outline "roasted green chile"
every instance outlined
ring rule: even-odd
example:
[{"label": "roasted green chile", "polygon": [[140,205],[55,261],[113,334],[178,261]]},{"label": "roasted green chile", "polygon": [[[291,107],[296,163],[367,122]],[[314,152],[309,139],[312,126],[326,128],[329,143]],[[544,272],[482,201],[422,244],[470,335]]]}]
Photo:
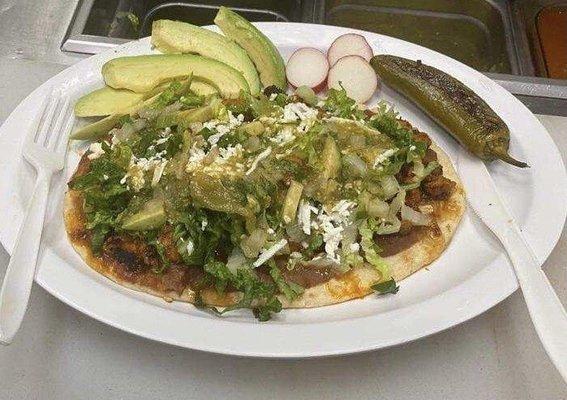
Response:
[{"label": "roasted green chile", "polygon": [[480,158],[488,161],[499,159],[517,167],[526,167],[529,165],[511,157],[508,153],[510,134],[507,126],[489,106],[477,95],[461,82],[449,75],[433,67],[423,64],[419,60],[415,61],[391,55],[376,55],[370,61],[373,68],[386,84],[403,94],[431,116],[438,123],[446,129],[461,145]]}]

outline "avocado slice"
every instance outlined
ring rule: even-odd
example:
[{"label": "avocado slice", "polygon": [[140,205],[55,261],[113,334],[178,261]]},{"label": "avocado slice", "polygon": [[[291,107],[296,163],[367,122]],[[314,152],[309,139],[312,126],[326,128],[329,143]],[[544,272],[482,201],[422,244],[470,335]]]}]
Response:
[{"label": "avocado slice", "polygon": [[245,50],[232,41],[220,34],[188,23],[178,21],[166,20],[158,20],[153,22],[152,29],[151,43],[162,52],[167,53],[195,53],[224,63],[232,67],[242,73],[250,88],[250,93],[254,96],[258,95],[260,88],[260,82],[258,74],[253,64]]},{"label": "avocado slice", "polygon": [[113,114],[95,122],[79,128],[72,133],[69,138],[71,140],[89,140],[98,138],[108,133],[120,120],[123,116],[129,113],[116,113],[118,114]]},{"label": "avocado slice", "polygon": [[[128,115],[132,116],[139,112],[143,108],[152,106],[159,97],[162,90],[157,90],[160,88],[168,88],[170,84],[169,82],[161,85],[147,94],[144,95],[144,97],[151,95],[153,96],[124,110],[110,115],[102,119],[88,125],[82,127],[73,132],[70,136],[70,140],[89,140],[96,139],[105,135],[118,123],[123,116]],[[186,93],[189,89],[192,82],[192,74],[190,73],[188,77],[181,81],[181,86],[174,91],[176,96],[180,96]]]},{"label": "avocado slice", "polygon": [[107,86],[93,91],[83,96],[75,103],[74,112],[77,117],[83,117],[104,116],[124,111],[143,100],[145,94],[141,93],[136,93],[132,91],[123,89],[116,89]]},{"label": "avocado slice", "polygon": [[221,6],[215,18],[214,22],[222,31],[227,37],[233,40],[239,45],[246,50],[258,70],[262,84],[266,87],[273,85],[285,90],[287,86],[285,71],[285,64],[279,52],[272,42],[259,30],[244,18],[226,7]]},{"label": "avocado slice", "polygon": [[215,87],[205,82],[194,80],[191,84],[190,88],[195,94],[203,96],[207,96],[211,95],[218,94],[218,92]]},{"label": "avocado slice", "polygon": [[134,214],[124,219],[121,229],[133,231],[157,229],[165,224],[166,220],[166,215],[162,199],[152,199],[145,203],[141,210]]},{"label": "avocado slice", "polygon": [[102,74],[106,84],[116,89],[128,89],[138,93],[144,93],[150,91],[163,81],[192,73],[199,81],[203,81],[214,86],[224,98],[238,98],[241,91],[250,92],[248,84],[240,72],[222,62],[198,55],[180,54],[156,54],[152,55],[129,56],[112,59],[103,65]]},{"label": "avocado slice", "polygon": [[157,86],[147,93],[138,93],[125,89],[115,89],[109,86],[104,87],[93,91],[81,97],[75,105],[74,112],[77,117],[87,117],[104,116],[119,113],[128,113],[129,110],[142,101],[162,92],[172,83],[168,81]]}]

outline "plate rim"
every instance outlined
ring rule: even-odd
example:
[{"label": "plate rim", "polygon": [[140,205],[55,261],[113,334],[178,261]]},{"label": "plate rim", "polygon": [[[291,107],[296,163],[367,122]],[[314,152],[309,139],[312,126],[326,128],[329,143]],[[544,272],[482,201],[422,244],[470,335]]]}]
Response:
[{"label": "plate rim", "polygon": [[[472,318],[486,311],[506,298],[517,289],[517,283],[514,278],[513,284],[509,283],[498,295],[482,301],[462,312],[460,318],[448,318],[451,322],[444,322],[436,324],[431,324],[429,329],[423,329],[418,333],[400,340],[396,339],[388,343],[382,342],[357,346],[343,347],[334,351],[327,349],[314,350],[310,352],[303,350],[299,352],[279,350],[275,352],[246,350],[225,348],[221,349],[216,347],[193,343],[189,344],[161,338],[146,332],[137,330],[96,313],[58,291],[47,281],[38,276],[36,282],[54,296],[85,314],[119,329],[147,338],[181,347],[210,352],[234,355],[268,358],[298,358],[328,356],[364,352],[408,342],[433,334],[457,325]],[[144,38],[127,43],[74,64],[53,77],[30,93],[12,112],[6,119],[3,125],[13,117],[28,99],[33,97],[48,87],[50,83],[59,77],[69,73],[69,69],[77,68],[82,63],[92,63],[113,53],[118,53],[129,46],[133,46],[137,43],[149,42],[149,38]],[[260,28],[269,28],[286,26],[291,28],[332,29],[337,35],[344,32],[355,32],[374,36],[379,39],[382,37],[399,42],[403,41],[370,32],[327,25],[323,26],[314,24],[296,23],[255,23]],[[469,279],[427,300],[432,304],[432,300],[443,296],[447,296],[460,288],[468,282],[486,273],[507,274],[508,278],[511,271],[490,271],[489,268],[484,268]],[[544,131],[556,151],[563,170],[563,177],[566,181],[564,164],[560,153],[546,129],[529,110],[508,93],[511,98],[523,107],[523,113],[527,112],[532,120]],[[563,220],[556,232],[553,243],[547,246],[544,252],[545,261],[557,243],[562,231],[567,210],[563,212]],[[417,49],[432,53],[436,56],[448,59],[453,63],[462,64],[455,60],[436,52],[408,42],[403,43]],[[12,249],[5,246],[10,240],[6,237],[4,229],[0,229],[0,241],[10,254]],[[398,310],[388,312],[370,316],[357,318],[355,320],[372,319]],[[419,302],[403,308],[408,310],[420,306],[424,302]],[[254,324],[255,328],[264,331],[272,328],[257,328],[261,326],[270,326],[270,324],[262,325]],[[215,324],[231,324],[231,321],[215,320]],[[345,325],[348,321],[331,322],[338,325]],[[465,66],[469,71],[484,77],[485,76]],[[499,258],[505,258],[504,254],[500,254]],[[313,323],[317,326],[323,323]],[[498,264],[494,261],[492,265]]]}]

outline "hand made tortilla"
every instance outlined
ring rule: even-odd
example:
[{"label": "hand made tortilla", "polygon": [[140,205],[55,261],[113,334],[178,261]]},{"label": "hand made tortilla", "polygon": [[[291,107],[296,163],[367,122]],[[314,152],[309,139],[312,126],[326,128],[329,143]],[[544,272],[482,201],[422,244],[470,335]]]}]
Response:
[{"label": "hand made tortilla", "polygon": [[[443,168],[443,175],[458,184],[449,199],[442,201],[432,201],[434,223],[417,243],[403,251],[384,259],[389,263],[394,279],[398,282],[436,260],[448,246],[464,212],[466,204],[464,190],[448,156],[436,145],[432,143],[431,148],[437,153],[439,162]],[[82,208],[82,198],[78,192],[71,190],[65,196],[64,218],[65,225],[71,244],[87,264],[96,271],[122,286],[161,297],[168,301],[176,300],[193,303],[195,299],[195,292],[187,287],[180,293],[167,285],[167,275],[176,271],[168,271],[162,276],[149,271],[141,274],[134,279],[126,279],[119,273],[114,261],[93,255],[89,242],[85,238],[85,218]],[[338,303],[365,296],[372,292],[371,286],[380,280],[380,274],[369,265],[354,268],[346,274],[305,290],[303,294],[291,303],[281,294],[280,299],[285,308],[303,308],[323,306]],[[240,293],[227,293],[220,296],[213,288],[202,291],[202,298],[206,304],[220,306],[232,305],[240,299]]]}]

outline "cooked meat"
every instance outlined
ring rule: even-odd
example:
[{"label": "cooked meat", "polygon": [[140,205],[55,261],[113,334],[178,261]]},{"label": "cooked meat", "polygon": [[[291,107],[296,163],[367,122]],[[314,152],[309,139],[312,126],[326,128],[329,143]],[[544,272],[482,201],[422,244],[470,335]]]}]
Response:
[{"label": "cooked meat", "polygon": [[413,127],[408,121],[401,119],[399,119],[400,123],[406,128],[411,130],[413,135],[414,140],[421,142],[424,142],[428,148],[431,144],[432,142],[429,136],[425,133],[420,131],[416,128]]},{"label": "cooked meat", "polygon": [[413,135],[415,140],[419,142],[422,142],[426,144],[427,148],[429,148],[432,143],[431,139],[430,138],[427,134],[416,129],[413,129]]},{"label": "cooked meat", "polygon": [[438,159],[437,153],[433,150],[429,148],[426,151],[424,156],[422,160],[423,164],[426,165],[433,161],[437,161]]},{"label": "cooked meat", "polygon": [[411,183],[414,177],[413,171],[412,173],[413,168],[412,164],[404,164],[401,168],[400,170],[395,176],[397,180],[400,184]]},{"label": "cooked meat", "polygon": [[417,209],[417,208],[421,202],[422,199],[421,192],[420,188],[417,188],[409,190],[406,192],[405,203],[406,205],[412,208]]},{"label": "cooked meat", "polygon": [[422,183],[421,187],[425,195],[434,200],[445,200],[450,197],[456,185],[456,183],[448,179],[441,175],[431,175]]}]

